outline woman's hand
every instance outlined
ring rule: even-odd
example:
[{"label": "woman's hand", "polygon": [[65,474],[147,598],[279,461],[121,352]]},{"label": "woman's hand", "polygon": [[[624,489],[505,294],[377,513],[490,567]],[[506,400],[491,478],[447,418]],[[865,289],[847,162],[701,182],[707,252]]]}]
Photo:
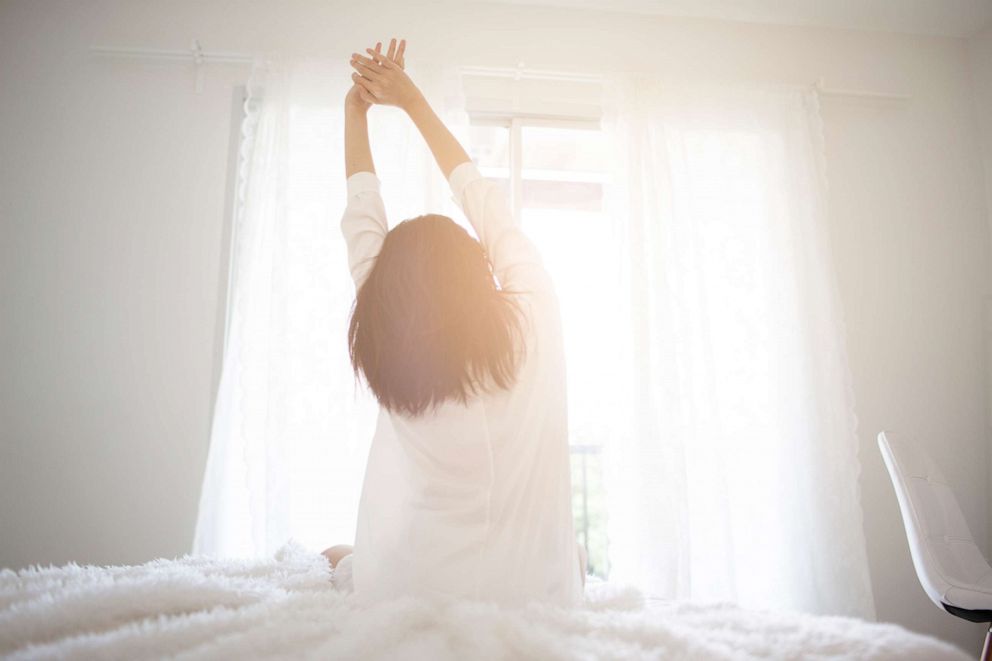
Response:
[{"label": "woman's hand", "polygon": [[[346,96],[345,103],[345,107],[346,111],[354,111],[362,113],[366,113],[375,100],[366,89],[357,84],[353,83]],[[395,39],[391,40],[389,55],[390,59],[398,60],[401,67],[403,66],[403,52],[405,49],[405,40],[400,43],[399,58],[396,57],[396,44]],[[381,52],[382,42],[377,42],[375,52]]]},{"label": "woman's hand", "polygon": [[386,56],[381,53],[381,43],[374,49],[366,49],[369,58],[354,52],[350,63],[356,72],[351,75],[355,85],[363,89],[371,103],[395,106],[407,110],[413,104],[422,98],[420,91],[404,71],[405,40],[401,40],[397,46],[396,39],[392,39]]},{"label": "woman's hand", "polygon": [[374,102],[374,100],[364,88],[354,83],[346,95],[345,102],[345,113],[352,112],[365,114]]}]

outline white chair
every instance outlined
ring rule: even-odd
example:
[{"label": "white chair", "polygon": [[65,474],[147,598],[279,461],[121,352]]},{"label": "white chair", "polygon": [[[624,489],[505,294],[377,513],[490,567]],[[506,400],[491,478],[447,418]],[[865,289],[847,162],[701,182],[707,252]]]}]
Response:
[{"label": "white chair", "polygon": [[[992,623],[992,570],[973,538],[955,496],[937,466],[920,448],[901,436],[884,431],[878,435],[878,444],[896,492],[916,572],[924,590],[936,605],[950,614],[973,622]],[[982,654],[983,661],[992,658],[992,624],[990,624]]]}]

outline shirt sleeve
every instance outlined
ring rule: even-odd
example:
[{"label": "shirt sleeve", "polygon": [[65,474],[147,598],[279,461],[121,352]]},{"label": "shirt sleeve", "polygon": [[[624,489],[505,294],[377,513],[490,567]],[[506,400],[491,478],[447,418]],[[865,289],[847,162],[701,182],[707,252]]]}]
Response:
[{"label": "shirt sleeve", "polygon": [[380,192],[380,182],[373,172],[358,172],[347,178],[347,203],[341,222],[341,228],[347,248],[349,268],[357,289],[361,287],[374,265],[388,230],[385,209]]},{"label": "shirt sleeve", "polygon": [[474,163],[468,161],[457,166],[449,175],[449,182],[455,202],[459,205],[474,228],[488,256],[500,286],[509,291],[520,293],[553,293],[553,286],[536,247],[515,222],[505,194],[498,184],[483,178]]}]

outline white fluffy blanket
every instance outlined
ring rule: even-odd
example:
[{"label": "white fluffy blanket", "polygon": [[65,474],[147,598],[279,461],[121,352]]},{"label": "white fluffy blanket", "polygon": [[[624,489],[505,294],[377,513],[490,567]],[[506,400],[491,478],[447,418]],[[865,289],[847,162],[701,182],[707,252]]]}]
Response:
[{"label": "white fluffy blanket", "polygon": [[15,659],[80,658],[142,659],[163,657],[252,659],[306,657],[326,659],[672,659],[825,658],[927,660],[969,658],[954,647],[898,627],[843,618],[745,611],[728,605],[707,606],[670,603],[645,608],[637,592],[600,586],[589,590],[586,607],[570,611],[546,607],[507,609],[476,603],[404,599],[359,609],[347,593],[335,589],[324,558],[289,545],[270,560],[234,562],[195,557],[155,561],[139,566],[34,568],[0,573],[0,655]]}]

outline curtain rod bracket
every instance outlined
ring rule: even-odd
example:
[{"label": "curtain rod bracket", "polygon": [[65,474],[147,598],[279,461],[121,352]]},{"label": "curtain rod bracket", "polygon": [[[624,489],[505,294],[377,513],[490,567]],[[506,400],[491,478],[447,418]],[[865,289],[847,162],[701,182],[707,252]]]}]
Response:
[{"label": "curtain rod bracket", "polygon": [[204,60],[204,56],[201,44],[197,39],[193,39],[191,43],[191,50],[194,62],[197,66],[203,64]]},{"label": "curtain rod bracket", "polygon": [[201,95],[204,85],[204,71],[203,66],[204,60],[204,56],[201,44],[197,39],[193,39],[191,43],[191,51],[195,68],[195,92]]}]

